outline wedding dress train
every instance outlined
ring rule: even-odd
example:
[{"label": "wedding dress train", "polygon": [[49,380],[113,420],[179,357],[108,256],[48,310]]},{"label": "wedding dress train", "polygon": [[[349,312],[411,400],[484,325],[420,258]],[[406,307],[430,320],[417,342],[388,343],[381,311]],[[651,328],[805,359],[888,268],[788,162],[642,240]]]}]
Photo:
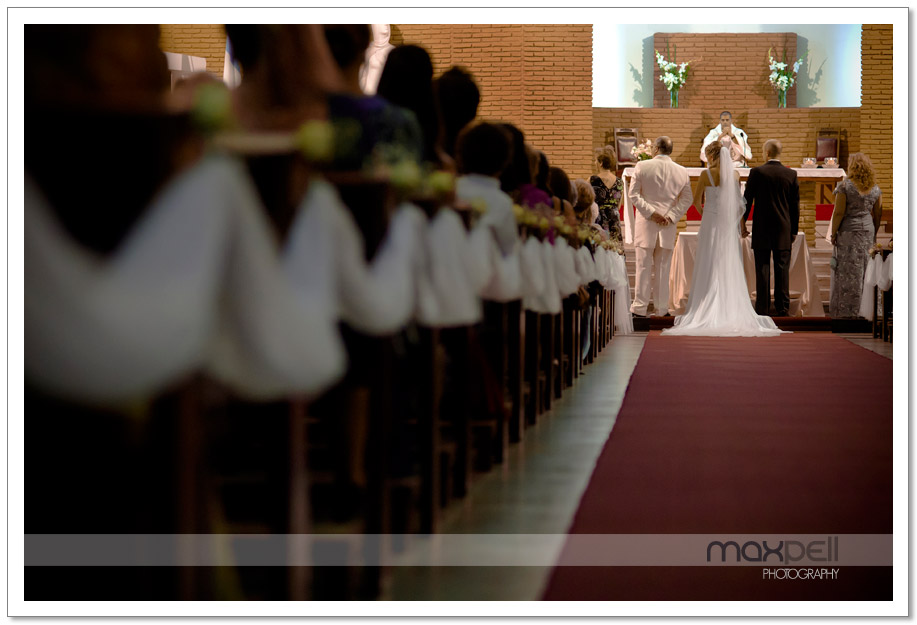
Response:
[{"label": "wedding dress train", "polygon": [[698,238],[698,245],[692,281],[685,314],[675,318],[674,327],[662,331],[666,335],[732,337],[769,337],[783,333],[769,316],[758,315],[752,306],[745,279],[738,225],[744,211],[739,194],[739,187],[734,178],[732,161],[726,148],[721,151],[721,173],[719,186],[715,186],[709,169],[706,174],[711,184],[706,188],[706,200]]}]

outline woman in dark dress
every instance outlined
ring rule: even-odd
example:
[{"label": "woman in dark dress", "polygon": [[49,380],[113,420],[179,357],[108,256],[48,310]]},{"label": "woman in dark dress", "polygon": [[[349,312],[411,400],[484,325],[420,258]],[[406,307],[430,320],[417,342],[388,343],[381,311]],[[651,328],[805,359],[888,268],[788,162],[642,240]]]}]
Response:
[{"label": "woman in dark dress", "polygon": [[619,210],[624,191],[624,185],[623,180],[615,175],[615,171],[617,164],[614,150],[611,146],[607,146],[598,152],[596,159],[599,167],[599,173],[590,177],[590,183],[593,187],[596,196],[595,200],[599,208],[599,215],[597,223],[608,232],[611,237],[621,241],[620,216]]}]

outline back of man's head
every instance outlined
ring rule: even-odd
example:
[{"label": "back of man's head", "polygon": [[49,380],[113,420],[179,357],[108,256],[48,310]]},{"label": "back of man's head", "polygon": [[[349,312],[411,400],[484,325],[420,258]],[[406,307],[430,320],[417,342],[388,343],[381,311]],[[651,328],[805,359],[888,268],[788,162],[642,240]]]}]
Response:
[{"label": "back of man's head", "polygon": [[667,155],[671,155],[673,148],[673,143],[671,139],[667,136],[660,136],[655,140],[654,144],[658,154]]},{"label": "back of man's head", "polygon": [[765,156],[769,159],[773,159],[779,157],[782,152],[782,145],[780,141],[775,139],[770,139],[765,142],[764,148]]}]

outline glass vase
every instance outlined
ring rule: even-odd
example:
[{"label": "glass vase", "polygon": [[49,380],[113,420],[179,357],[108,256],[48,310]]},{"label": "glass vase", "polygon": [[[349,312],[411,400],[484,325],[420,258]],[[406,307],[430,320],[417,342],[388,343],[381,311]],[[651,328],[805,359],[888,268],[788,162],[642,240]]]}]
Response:
[{"label": "glass vase", "polygon": [[670,90],[670,102],[671,108],[678,108],[678,90]]},{"label": "glass vase", "polygon": [[786,98],[788,93],[784,90],[778,90],[778,108],[787,108]]}]

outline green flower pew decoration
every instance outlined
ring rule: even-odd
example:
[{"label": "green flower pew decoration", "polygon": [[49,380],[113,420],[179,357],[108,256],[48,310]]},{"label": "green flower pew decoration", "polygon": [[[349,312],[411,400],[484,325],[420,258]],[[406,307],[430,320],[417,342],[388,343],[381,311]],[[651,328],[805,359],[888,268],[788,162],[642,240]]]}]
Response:
[{"label": "green flower pew decoration", "polygon": [[220,84],[208,84],[200,85],[195,93],[191,113],[191,118],[194,124],[206,135],[210,135],[233,128],[236,124],[233,112],[231,96],[229,90]]},{"label": "green flower pew decoration", "polygon": [[301,125],[295,134],[294,141],[296,146],[307,160],[314,163],[327,163],[333,160],[335,153],[335,128],[330,122],[319,120],[311,120]]}]

